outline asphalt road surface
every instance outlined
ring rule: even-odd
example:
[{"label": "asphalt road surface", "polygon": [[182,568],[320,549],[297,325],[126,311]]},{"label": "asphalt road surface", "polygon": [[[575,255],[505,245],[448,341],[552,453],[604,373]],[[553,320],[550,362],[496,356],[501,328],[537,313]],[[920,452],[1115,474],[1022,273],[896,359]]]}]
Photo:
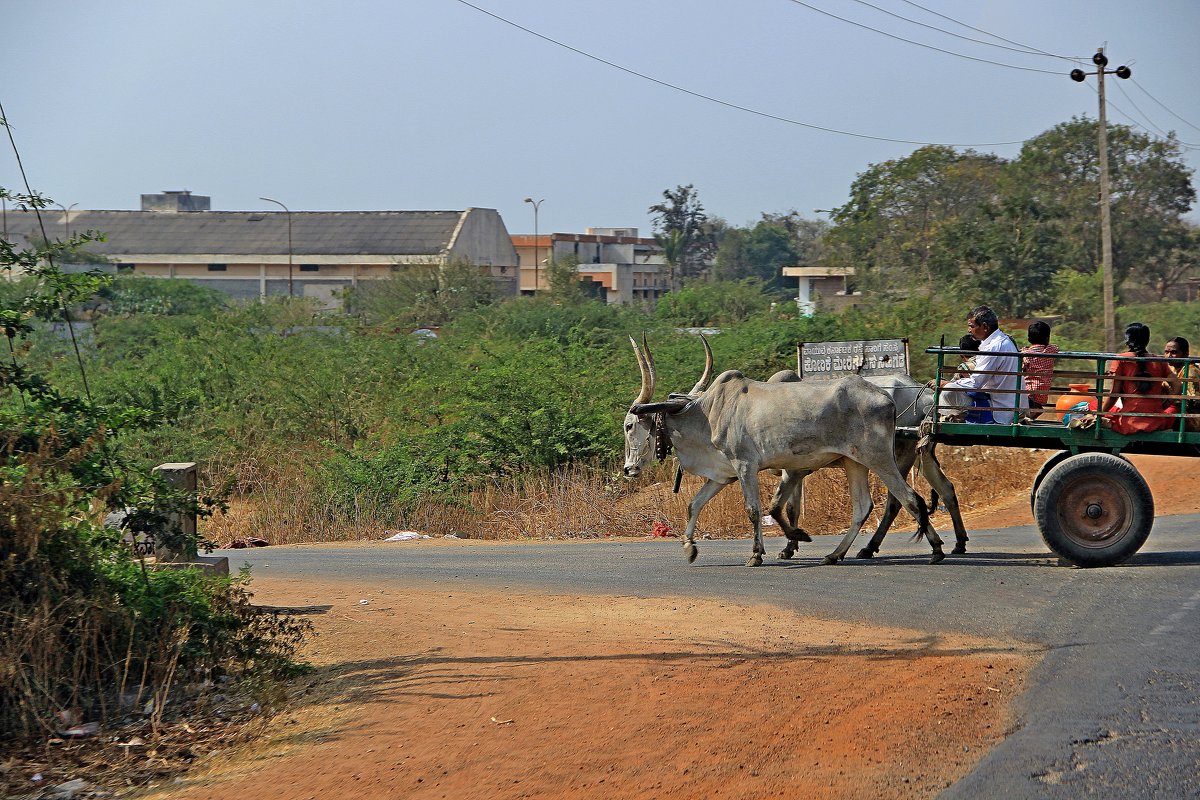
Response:
[{"label": "asphalt road surface", "polygon": [[[751,602],[766,601],[809,615],[942,632],[958,632],[1022,640],[1045,647],[1044,659],[1031,675],[1026,693],[1015,702],[1017,729],[967,776],[943,793],[943,798],[1200,798],[1200,516],[1160,517],[1140,554],[1119,567],[1087,570],[1059,566],[1031,526],[972,532],[971,553],[928,566],[928,547],[901,534],[890,536],[876,559],[820,567],[819,560],[837,544],[834,536],[803,544],[793,562],[769,558],[759,569],[742,566],[750,554],[750,541],[701,541],[698,561],[688,566],[677,541],[556,543],[437,548],[406,542],[362,546],[223,551],[234,570],[246,561],[262,576],[495,587],[638,596],[687,595]],[[770,557],[783,548],[780,538],[767,540]]]}]

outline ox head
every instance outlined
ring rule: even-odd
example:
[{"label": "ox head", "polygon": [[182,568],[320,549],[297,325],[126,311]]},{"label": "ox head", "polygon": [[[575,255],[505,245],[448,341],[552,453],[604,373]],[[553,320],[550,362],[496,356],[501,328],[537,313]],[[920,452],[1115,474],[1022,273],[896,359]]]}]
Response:
[{"label": "ox head", "polygon": [[[689,405],[706,388],[711,375],[713,359],[711,349],[706,339],[700,334],[706,354],[706,363],[701,378],[687,395],[671,395],[667,402],[649,403],[655,391],[656,373],[652,354],[643,333],[642,348],[630,337],[630,341],[637,359],[641,376],[641,388],[624,419],[623,428],[625,448],[624,475],[630,478],[637,477],[655,453],[657,442],[655,415],[678,413]],[[670,435],[665,430],[660,435]]]}]

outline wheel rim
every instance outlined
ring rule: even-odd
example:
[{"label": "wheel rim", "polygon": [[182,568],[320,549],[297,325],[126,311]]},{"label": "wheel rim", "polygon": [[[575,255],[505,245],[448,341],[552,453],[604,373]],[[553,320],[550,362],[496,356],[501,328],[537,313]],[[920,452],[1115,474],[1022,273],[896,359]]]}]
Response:
[{"label": "wheel rim", "polygon": [[1098,548],[1107,546],[1129,532],[1133,511],[1133,500],[1128,491],[1119,483],[1102,475],[1079,476],[1059,496],[1056,513],[1064,533],[1081,546]]}]

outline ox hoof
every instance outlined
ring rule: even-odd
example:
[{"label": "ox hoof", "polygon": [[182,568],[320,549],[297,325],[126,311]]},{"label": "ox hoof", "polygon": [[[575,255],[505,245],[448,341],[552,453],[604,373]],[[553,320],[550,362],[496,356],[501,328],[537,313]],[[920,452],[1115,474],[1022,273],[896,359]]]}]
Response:
[{"label": "ox hoof", "polygon": [[830,566],[831,565],[836,565],[840,559],[835,555],[831,555],[826,556],[822,561],[822,565]]},{"label": "ox hoof", "polygon": [[932,555],[929,562],[931,564],[937,564],[945,559],[945,554],[939,550],[935,550]]},{"label": "ox hoof", "polygon": [[762,554],[755,554],[746,562],[746,566],[750,567],[754,567],[761,566],[763,562]]},{"label": "ox hoof", "polygon": [[875,552],[868,547],[865,547],[857,553],[857,559],[871,559]]},{"label": "ox hoof", "polygon": [[778,553],[778,558],[784,560],[789,560],[794,556],[794,551],[786,549]]},{"label": "ox hoof", "polygon": [[693,543],[688,543],[684,545],[684,553],[687,559],[688,563],[693,563],[696,559],[698,555],[698,547]]},{"label": "ox hoof", "polygon": [[952,549],[951,553],[957,555],[967,554],[967,549],[965,544],[958,544]]}]

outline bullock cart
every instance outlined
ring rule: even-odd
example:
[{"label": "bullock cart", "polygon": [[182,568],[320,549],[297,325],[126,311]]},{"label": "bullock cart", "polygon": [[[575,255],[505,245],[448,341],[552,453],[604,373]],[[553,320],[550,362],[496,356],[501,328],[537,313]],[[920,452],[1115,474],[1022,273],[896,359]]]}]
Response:
[{"label": "bullock cart", "polygon": [[[1180,372],[1182,393],[1161,396],[1176,408],[1171,412],[1134,414],[1118,411],[1107,416],[1169,419],[1170,429],[1124,435],[1099,422],[1095,414],[1075,413],[1076,424],[1069,427],[1049,405],[1038,420],[1020,419],[1016,414],[1012,424],[945,421],[936,413],[920,428],[897,429],[897,436],[929,437],[932,442],[954,446],[978,445],[1056,450],[1032,479],[1030,498],[1035,521],[1048,547],[1068,563],[1084,567],[1113,566],[1131,557],[1146,541],[1154,520],[1154,499],[1146,482],[1126,454],[1150,454],[1197,458],[1200,452],[1200,421],[1200,400],[1196,399],[1197,367],[1186,359],[1153,357],[1129,358],[1100,353],[1064,352],[1051,356],[1044,354],[1016,354],[1019,360],[1050,357],[1055,362],[1049,397],[1069,395],[1071,402],[1100,404],[1111,390],[1110,368],[1116,361],[1166,362]],[[938,378],[951,378],[966,352],[943,344],[924,351],[936,356]],[[948,413],[970,411],[964,407],[943,404],[944,392],[938,391],[937,408]],[[1031,392],[1024,387],[1023,364],[1018,376],[1018,393],[1027,397]],[[1195,462],[1180,462],[1180,469],[1195,468]],[[991,372],[995,375],[1012,375],[1006,372]]]}]

